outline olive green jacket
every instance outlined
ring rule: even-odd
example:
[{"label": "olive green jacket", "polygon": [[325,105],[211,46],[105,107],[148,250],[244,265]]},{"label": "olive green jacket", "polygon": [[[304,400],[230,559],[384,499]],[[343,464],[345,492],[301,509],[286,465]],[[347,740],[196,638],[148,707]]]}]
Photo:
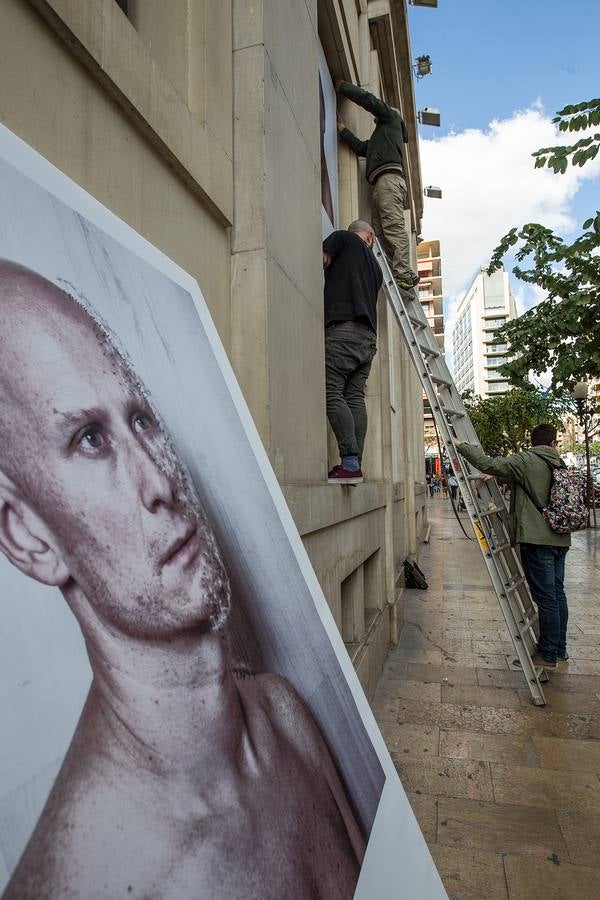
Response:
[{"label": "olive green jacket", "polygon": [[551,473],[547,463],[551,464],[554,468],[565,467],[557,451],[549,446],[542,445],[504,457],[495,458],[487,456],[480,447],[466,443],[462,443],[457,446],[458,452],[480,471],[494,476],[510,484],[511,488],[510,518],[511,538],[514,543],[529,543],[539,545],[567,547],[571,544],[571,534],[560,534],[552,530],[541,513],[522,488],[524,484],[540,507],[547,505],[551,486]]},{"label": "olive green jacket", "polygon": [[371,183],[373,174],[385,164],[393,164],[399,171],[404,169],[403,149],[405,141],[406,128],[399,112],[372,94],[357,86],[344,81],[338,89],[341,94],[373,114],[376,118],[377,124],[369,140],[362,140],[345,127],[340,133],[341,139],[359,156],[366,157],[366,177]]}]

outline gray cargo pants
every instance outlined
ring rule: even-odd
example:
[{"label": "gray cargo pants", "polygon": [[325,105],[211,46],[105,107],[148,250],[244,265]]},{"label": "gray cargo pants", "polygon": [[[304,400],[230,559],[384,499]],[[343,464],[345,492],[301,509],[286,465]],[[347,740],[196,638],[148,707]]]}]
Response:
[{"label": "gray cargo pants", "polygon": [[349,321],[328,326],[325,331],[326,399],[327,415],[338,444],[340,456],[355,455],[361,458],[367,429],[367,414],[364,396],[366,383],[376,349],[376,336],[368,325],[355,321]]}]

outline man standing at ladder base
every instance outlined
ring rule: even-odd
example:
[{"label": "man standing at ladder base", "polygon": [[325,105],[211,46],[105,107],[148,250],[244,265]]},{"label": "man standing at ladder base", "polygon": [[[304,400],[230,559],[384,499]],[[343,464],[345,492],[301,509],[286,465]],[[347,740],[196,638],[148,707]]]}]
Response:
[{"label": "man standing at ladder base", "polygon": [[340,137],[358,156],[366,157],[366,178],[373,187],[372,202],[372,222],[374,230],[391,262],[391,267],[399,287],[410,291],[421,279],[410,267],[409,239],[404,218],[404,210],[407,193],[403,148],[408,139],[408,135],[405,124],[398,110],[389,106],[379,98],[355,85],[342,81],[337,84],[338,92],[374,115],[376,126],[369,140],[361,140],[348,129],[339,115],[337,126]]},{"label": "man standing at ladder base", "polygon": [[571,534],[558,533],[550,528],[538,507],[547,506],[552,480],[551,468],[565,467],[556,449],[557,428],[549,424],[538,424],[531,433],[532,448],[506,457],[491,458],[477,446],[466,443],[457,444],[457,451],[480,471],[509,483],[511,488],[510,519],[511,542],[519,544],[522,564],[533,599],[538,607],[539,621],[539,633],[538,648],[532,659],[533,664],[549,671],[556,670],[558,660],[567,660],[566,639],[568,608],[564,587],[565,556],[571,543]]}]

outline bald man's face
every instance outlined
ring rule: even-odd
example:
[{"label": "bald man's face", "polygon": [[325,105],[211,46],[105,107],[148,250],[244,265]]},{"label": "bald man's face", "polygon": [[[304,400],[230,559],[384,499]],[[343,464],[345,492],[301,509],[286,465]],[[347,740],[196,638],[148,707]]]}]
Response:
[{"label": "bald man's face", "polygon": [[128,635],[158,637],[217,618],[228,597],[227,580],[211,530],[185,484],[184,477],[166,438],[141,392],[117,355],[93,327],[86,313],[74,306],[69,314],[54,308],[17,317],[9,347],[0,364],[0,383],[4,395],[1,419],[9,418],[13,465],[18,458],[21,489],[26,502],[44,522],[69,573],[100,617]]}]

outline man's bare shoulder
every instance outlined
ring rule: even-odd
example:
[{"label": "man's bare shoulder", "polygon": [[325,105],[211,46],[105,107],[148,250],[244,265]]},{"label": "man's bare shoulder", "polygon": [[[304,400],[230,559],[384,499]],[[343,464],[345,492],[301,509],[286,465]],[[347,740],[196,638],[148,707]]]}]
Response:
[{"label": "man's bare shoulder", "polygon": [[284,677],[270,673],[263,673],[243,680],[240,691],[249,699],[253,699],[266,712],[273,727],[297,747],[302,749],[303,753],[311,756],[314,761],[321,758],[323,753],[327,753],[322,737],[309,709],[296,690]]}]

